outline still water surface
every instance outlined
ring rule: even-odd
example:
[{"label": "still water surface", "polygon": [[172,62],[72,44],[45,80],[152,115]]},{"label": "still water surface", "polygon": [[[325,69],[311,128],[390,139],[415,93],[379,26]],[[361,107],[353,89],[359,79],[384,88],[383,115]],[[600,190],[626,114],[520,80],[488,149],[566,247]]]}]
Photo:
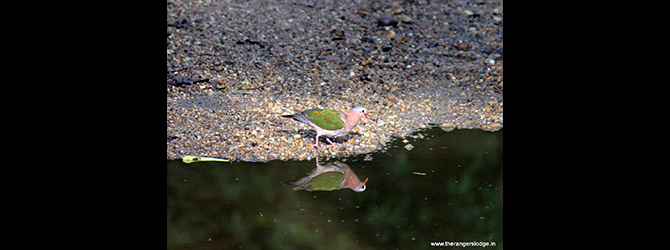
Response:
[{"label": "still water surface", "polygon": [[495,242],[497,250],[503,248],[503,130],[492,132],[477,130],[455,130],[449,133],[433,127],[406,138],[414,147],[411,151],[406,150],[401,138],[389,144],[387,150],[372,154],[373,161],[364,161],[364,156],[345,159],[329,159],[347,164],[362,180],[369,178],[366,190],[359,193],[346,189],[331,191],[294,191],[280,182],[304,176],[316,167],[315,160],[259,163],[237,162],[233,163],[207,162],[187,164],[177,161],[167,161],[167,249],[428,249],[431,242]]}]

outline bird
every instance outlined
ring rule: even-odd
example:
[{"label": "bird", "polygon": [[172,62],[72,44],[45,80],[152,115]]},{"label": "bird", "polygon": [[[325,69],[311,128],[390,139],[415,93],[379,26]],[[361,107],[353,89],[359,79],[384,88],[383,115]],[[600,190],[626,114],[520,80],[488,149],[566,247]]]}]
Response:
[{"label": "bird", "polygon": [[320,136],[329,136],[325,138],[330,144],[336,147],[342,147],[334,144],[328,137],[335,137],[345,135],[355,126],[363,116],[369,119],[366,113],[368,111],[363,107],[358,106],[347,112],[329,109],[310,109],[303,111],[296,110],[297,113],[289,115],[282,115],[282,117],[289,118],[308,124],[317,132],[316,139],[316,146],[320,151],[321,149],[318,144]]},{"label": "bird", "polygon": [[296,191],[300,190],[313,191],[331,191],[345,188],[349,188],[357,192],[361,192],[366,190],[367,177],[362,183],[356,174],[355,174],[347,164],[340,162],[331,162],[324,164],[319,164],[317,159],[316,168],[306,176],[290,181],[280,182],[284,185],[294,186],[293,190]]}]

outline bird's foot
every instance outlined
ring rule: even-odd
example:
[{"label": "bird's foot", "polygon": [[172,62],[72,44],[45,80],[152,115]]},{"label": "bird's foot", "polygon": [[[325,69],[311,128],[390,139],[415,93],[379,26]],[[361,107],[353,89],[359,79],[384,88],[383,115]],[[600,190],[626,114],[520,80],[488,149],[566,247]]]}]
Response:
[{"label": "bird's foot", "polygon": [[343,147],[341,145],[337,145],[333,143],[330,139],[326,137],[326,140],[333,146],[338,148]]},{"label": "bird's foot", "polygon": [[321,150],[321,149],[318,144],[319,140],[319,136],[318,133],[315,139],[315,144],[318,149]]}]

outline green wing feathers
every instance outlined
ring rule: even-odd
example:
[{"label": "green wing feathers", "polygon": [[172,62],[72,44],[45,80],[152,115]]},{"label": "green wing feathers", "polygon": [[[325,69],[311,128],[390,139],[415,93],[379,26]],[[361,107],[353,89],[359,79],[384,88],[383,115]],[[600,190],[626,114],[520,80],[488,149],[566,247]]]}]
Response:
[{"label": "green wing feathers", "polygon": [[313,123],[320,127],[324,129],[333,130],[339,129],[343,128],[345,124],[344,120],[340,117],[340,112],[336,110],[326,109],[310,109],[305,111],[311,118]]},{"label": "green wing feathers", "polygon": [[309,190],[326,191],[330,191],[340,189],[340,185],[345,179],[343,174],[338,172],[327,172],[317,176],[312,180],[311,187],[308,187]]}]

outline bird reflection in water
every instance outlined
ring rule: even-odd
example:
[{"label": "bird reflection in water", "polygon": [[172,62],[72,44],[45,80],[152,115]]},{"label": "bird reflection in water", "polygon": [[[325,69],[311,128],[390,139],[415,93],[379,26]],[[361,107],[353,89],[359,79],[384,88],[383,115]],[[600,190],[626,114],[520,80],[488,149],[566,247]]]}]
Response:
[{"label": "bird reflection in water", "polygon": [[306,176],[290,181],[284,181],[280,183],[284,185],[294,186],[293,190],[296,191],[300,190],[315,191],[331,191],[345,188],[349,188],[357,192],[363,192],[366,188],[367,178],[362,182],[346,163],[338,162],[328,162],[324,164],[320,164],[317,159],[316,168]]}]

